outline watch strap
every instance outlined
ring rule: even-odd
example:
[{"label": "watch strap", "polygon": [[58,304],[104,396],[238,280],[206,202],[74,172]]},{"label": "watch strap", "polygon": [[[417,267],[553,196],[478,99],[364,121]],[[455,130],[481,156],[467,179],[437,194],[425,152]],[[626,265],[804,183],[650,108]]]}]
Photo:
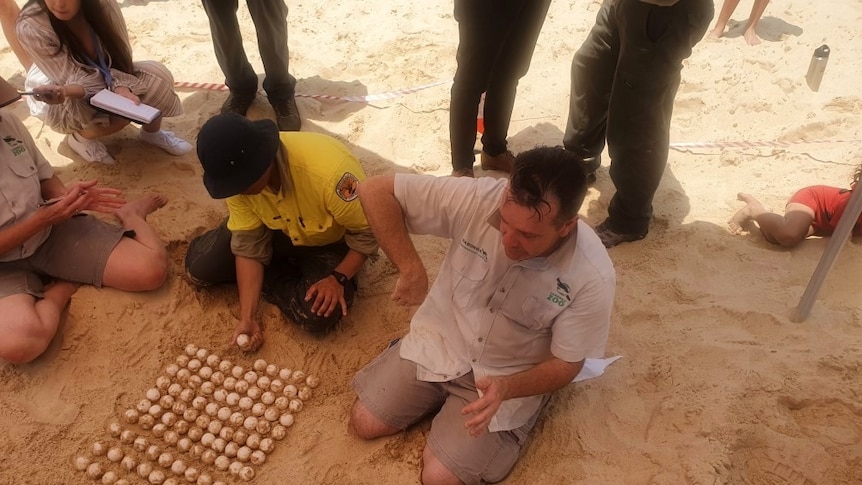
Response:
[{"label": "watch strap", "polygon": [[349,278],[344,274],[335,270],[334,269],[331,273],[331,274],[336,280],[340,285],[345,286],[347,283]]}]

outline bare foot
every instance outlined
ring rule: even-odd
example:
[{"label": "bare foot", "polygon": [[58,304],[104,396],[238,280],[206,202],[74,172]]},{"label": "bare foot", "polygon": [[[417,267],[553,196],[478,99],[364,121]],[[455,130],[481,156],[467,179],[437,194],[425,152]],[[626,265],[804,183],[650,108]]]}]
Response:
[{"label": "bare foot", "polygon": [[115,215],[121,222],[126,223],[129,218],[139,218],[145,220],[148,215],[166,205],[168,200],[165,196],[158,194],[151,194],[136,200],[126,203],[116,211]]},{"label": "bare foot", "polygon": [[724,27],[719,28],[717,25],[707,36],[708,39],[712,40],[717,39],[723,37],[724,33]]},{"label": "bare foot", "polygon": [[749,29],[744,32],[743,36],[748,44],[752,46],[757,45],[761,43],[761,39],[758,37],[753,29]]},{"label": "bare foot", "polygon": [[737,193],[738,200],[745,202],[746,206],[739,210],[728,222],[729,231],[733,234],[741,235],[744,231],[743,225],[752,220],[758,215],[772,210],[766,207],[750,194],[742,193]]},{"label": "bare foot", "polygon": [[244,352],[253,352],[259,349],[263,343],[263,336],[262,331],[257,321],[245,322],[240,321],[235,328],[234,333],[231,339],[231,345],[236,345]]}]

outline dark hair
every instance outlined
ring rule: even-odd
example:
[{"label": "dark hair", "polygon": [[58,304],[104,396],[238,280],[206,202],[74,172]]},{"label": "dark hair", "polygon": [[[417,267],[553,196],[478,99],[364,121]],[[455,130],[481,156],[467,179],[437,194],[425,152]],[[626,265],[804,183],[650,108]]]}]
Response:
[{"label": "dark hair", "polygon": [[579,157],[561,147],[549,147],[545,146],[532,149],[518,154],[510,180],[510,189],[512,200],[520,205],[533,209],[540,218],[542,217],[542,206],[550,207],[550,198],[556,199],[559,204],[559,211],[554,222],[561,225],[576,216],[585,197],[587,189],[587,179]]},{"label": "dark hair", "polygon": [[[109,66],[130,74],[133,70],[131,50],[123,38],[123,33],[118,30],[123,26],[112,23],[100,0],[81,0],[80,7],[85,19],[100,40],[110,60]],[[40,8],[28,14],[24,14],[25,17],[31,17],[45,12],[49,19],[51,25],[58,38],[60,44],[54,55],[58,54],[66,47],[72,58],[83,64],[88,64],[82,44],[77,39],[63,21],[57,19],[47,7],[44,0],[29,0],[22,10],[34,4]]]}]

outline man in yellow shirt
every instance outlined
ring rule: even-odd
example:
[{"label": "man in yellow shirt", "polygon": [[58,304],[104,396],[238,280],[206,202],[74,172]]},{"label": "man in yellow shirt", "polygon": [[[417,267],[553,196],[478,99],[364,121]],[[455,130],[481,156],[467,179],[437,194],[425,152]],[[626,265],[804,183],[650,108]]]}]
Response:
[{"label": "man in yellow shirt", "polygon": [[285,317],[310,332],[320,333],[328,331],[346,314],[356,289],[354,278],[368,257],[376,253],[378,247],[356,194],[356,188],[365,175],[356,158],[338,140],[322,134],[301,132],[280,132],[271,120],[252,121],[235,113],[216,115],[204,124],[198,136],[197,153],[204,170],[203,181],[210,195],[216,199],[227,199],[229,217],[222,225],[191,241],[186,258],[186,272],[193,283],[203,286],[236,281],[239,290],[240,320],[234,329],[233,343],[241,333],[251,338],[242,350],[255,351],[264,342],[256,314],[260,296],[278,306]]}]

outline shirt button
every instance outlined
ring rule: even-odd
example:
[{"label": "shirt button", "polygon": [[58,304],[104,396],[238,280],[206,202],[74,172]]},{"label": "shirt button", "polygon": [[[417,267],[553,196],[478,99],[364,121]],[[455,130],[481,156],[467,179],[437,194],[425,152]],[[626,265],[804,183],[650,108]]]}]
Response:
[{"label": "shirt button", "polygon": [[319,225],[319,229],[321,229],[322,231],[323,227],[322,225],[321,225]]},{"label": "shirt button", "polygon": [[473,364],[474,363],[478,360],[474,358],[472,360]]},{"label": "shirt button", "polygon": [[478,340],[478,342],[483,342],[483,338],[481,337],[479,337]]},{"label": "shirt button", "polygon": [[493,308],[488,311],[493,314],[494,312],[495,314],[495,310]]},{"label": "shirt button", "polygon": [[294,237],[293,239],[294,241],[298,241],[298,237]]},{"label": "shirt button", "polygon": [[501,288],[500,287],[499,292],[504,293],[505,293],[506,289],[505,288]]}]

